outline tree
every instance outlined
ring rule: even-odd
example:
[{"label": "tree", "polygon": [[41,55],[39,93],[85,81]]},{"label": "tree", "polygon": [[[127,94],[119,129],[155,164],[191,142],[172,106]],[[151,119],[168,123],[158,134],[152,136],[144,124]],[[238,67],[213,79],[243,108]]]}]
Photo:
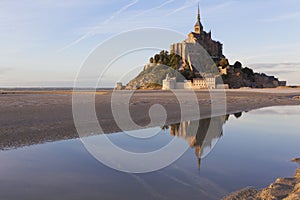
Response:
[{"label": "tree", "polygon": [[152,56],[150,59],[150,63],[154,63],[154,58]]},{"label": "tree", "polygon": [[169,60],[170,67],[174,68],[172,69],[177,69],[178,65],[179,65],[181,60],[181,56],[177,55],[178,54],[171,53],[170,56],[170,62]]},{"label": "tree", "polygon": [[169,66],[169,58],[168,57],[164,57],[163,60],[163,64]]},{"label": "tree", "polygon": [[223,58],[219,61],[218,65],[221,66],[223,67],[221,68],[224,68],[228,66],[229,64],[228,60],[229,59]]},{"label": "tree", "polygon": [[234,68],[237,69],[241,69],[242,68],[242,64],[238,61],[236,61],[234,65]]},{"label": "tree", "polygon": [[242,72],[246,74],[248,75],[246,76],[253,76],[254,75],[254,71],[251,69],[247,67],[243,69],[242,68]]},{"label": "tree", "polygon": [[160,57],[157,53],[154,57],[155,64],[156,63],[158,63],[160,59]]}]

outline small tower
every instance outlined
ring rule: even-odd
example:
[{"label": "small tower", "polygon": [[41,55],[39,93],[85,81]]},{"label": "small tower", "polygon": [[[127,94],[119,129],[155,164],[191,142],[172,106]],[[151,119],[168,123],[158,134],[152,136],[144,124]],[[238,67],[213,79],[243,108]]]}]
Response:
[{"label": "small tower", "polygon": [[116,86],[115,90],[122,90],[123,88],[123,86],[121,82],[117,82],[117,86]]},{"label": "small tower", "polygon": [[194,27],[194,32],[198,34],[201,34],[203,30],[203,27],[200,20],[200,8],[198,3],[198,12],[197,21]]}]

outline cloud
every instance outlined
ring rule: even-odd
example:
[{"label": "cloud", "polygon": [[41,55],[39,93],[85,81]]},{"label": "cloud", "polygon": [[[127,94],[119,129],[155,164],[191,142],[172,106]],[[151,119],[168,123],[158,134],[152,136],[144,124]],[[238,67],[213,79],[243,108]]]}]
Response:
[{"label": "cloud", "polygon": [[96,34],[97,30],[107,24],[111,21],[117,16],[121,14],[121,13],[125,11],[132,6],[138,3],[140,1],[138,0],[134,0],[132,1],[121,8],[113,14],[106,20],[104,22],[103,21],[99,27],[99,25],[95,26],[89,31],[85,34],[72,42],[69,44],[58,50],[58,52],[61,52],[65,50],[66,49],[70,48],[72,46],[77,44],[83,40],[92,36]]},{"label": "cloud", "polygon": [[134,17],[132,17],[128,19],[133,19],[137,17],[145,14],[156,10],[161,8],[168,4],[169,4],[175,1],[176,0],[169,0],[167,1],[166,1],[160,5],[144,11],[139,13],[138,14],[133,16]]},{"label": "cloud", "polygon": [[279,71],[273,70],[275,71],[269,70],[268,69],[267,73],[275,75],[288,74],[297,72],[299,71],[293,70],[284,70],[284,69]]},{"label": "cloud", "polygon": [[274,75],[280,79],[280,80],[284,80],[288,81],[288,84],[291,85],[299,85],[300,67],[300,63],[266,63],[262,64],[252,64],[248,66],[253,69],[255,70],[253,71],[258,71],[262,73],[265,73],[269,75]]},{"label": "cloud", "polygon": [[[231,6],[234,3],[238,1],[233,0],[231,1],[223,2],[219,4],[216,4],[205,9],[206,11],[206,13],[215,13],[220,10],[222,10],[227,7]],[[197,0],[187,0],[181,7],[177,8],[166,15],[167,16],[169,16],[181,11],[188,8],[193,7],[198,4],[199,4],[199,1]],[[200,6],[201,8],[201,5]]]},{"label": "cloud", "polygon": [[251,67],[255,67],[257,69],[268,69],[272,68],[272,69],[276,68],[283,69],[296,69],[296,68],[300,69],[300,63],[258,63],[249,65]]},{"label": "cloud", "polygon": [[[38,4],[43,6],[52,7],[60,7],[67,8],[72,7],[83,6],[87,5],[87,1],[83,0],[76,0],[62,1],[48,0],[45,0],[41,1],[34,1],[35,4]],[[89,5],[101,5],[106,4],[109,2],[105,0],[90,0],[88,1]],[[29,2],[30,4],[30,0],[27,2],[24,0],[22,0],[28,4]]]},{"label": "cloud", "polygon": [[300,12],[296,12],[294,13],[290,13],[282,15],[277,16],[270,18],[261,20],[264,22],[279,22],[291,20],[300,18]]},{"label": "cloud", "polygon": [[166,15],[167,16],[173,15],[174,14],[178,12],[193,6],[199,3],[199,1],[197,0],[186,0],[185,2],[181,7],[177,8]]},{"label": "cloud", "polygon": [[232,1],[228,1],[221,3],[217,5],[211,6],[210,8],[206,9],[207,11],[207,13],[214,13],[218,11],[219,10],[221,10],[230,6],[234,3],[238,2],[234,0]]},{"label": "cloud", "polygon": [[300,115],[299,110],[294,108],[298,108],[294,106],[288,106],[286,107],[276,107],[276,109],[273,108],[275,107],[264,108],[256,110],[251,111],[247,114],[253,114],[257,115],[258,114],[275,115],[281,116],[284,115],[288,115],[288,116],[292,115],[297,116],[295,115]]},{"label": "cloud", "polygon": [[[122,13],[126,11],[131,7],[138,3],[140,0],[133,0],[128,4],[123,7],[107,19],[100,24],[96,26],[91,27],[87,32],[80,37],[58,50],[57,52],[61,52],[77,44],[86,39],[101,33],[107,33],[111,34],[115,32],[119,32],[119,30],[125,30],[121,27],[129,28],[127,27],[133,27],[135,28],[141,26],[141,27],[146,24],[151,24],[150,26],[156,26],[152,25],[153,21],[153,15],[151,19],[143,18],[142,22],[139,17],[148,13],[155,12],[157,13],[156,16],[160,16],[163,15],[168,16],[176,13],[187,8],[192,7],[197,5],[199,1],[197,0],[186,0],[182,6],[173,10],[169,7],[164,10],[162,8],[174,2],[178,2],[175,0],[167,0],[163,2],[159,5],[142,11],[138,13],[136,11],[132,13],[128,13],[127,17],[123,17],[117,21],[119,23],[114,23],[113,19],[114,19]],[[211,12],[215,12],[220,9],[222,9],[230,5],[236,1],[230,1],[228,2],[222,3],[210,7]],[[159,26],[169,27],[166,20],[165,24]],[[139,19],[136,22],[131,20],[137,18]]]},{"label": "cloud", "polygon": [[140,1],[138,0],[133,0],[133,1],[126,5],[116,12],[109,18],[103,22],[103,26],[104,25],[110,22],[111,21],[117,16],[128,9],[130,7],[138,3]]}]

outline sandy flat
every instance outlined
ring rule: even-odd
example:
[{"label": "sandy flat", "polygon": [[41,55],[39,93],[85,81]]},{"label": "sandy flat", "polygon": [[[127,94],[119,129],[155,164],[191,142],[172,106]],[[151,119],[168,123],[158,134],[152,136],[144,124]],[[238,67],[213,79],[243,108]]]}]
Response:
[{"label": "sandy flat", "polygon": [[[0,149],[8,149],[46,142],[78,137],[78,135],[73,121],[72,106],[72,91],[15,91],[1,91],[0,96]],[[197,118],[205,118],[211,116],[211,108],[212,102],[215,106],[215,114],[223,115],[222,109],[225,104],[227,114],[251,110],[269,106],[292,105],[300,105],[300,100],[292,97],[300,96],[300,89],[242,89],[238,90],[226,90],[225,94],[221,90],[209,91],[195,91],[201,112],[199,116],[189,115],[194,109],[196,105],[188,99],[181,101],[185,106],[188,111],[184,115],[185,120]],[[149,110],[152,105],[157,104],[163,106],[167,114],[166,124],[174,123],[182,120],[180,107],[178,99],[172,92],[164,91],[136,91],[130,100],[129,104],[124,103],[121,96],[116,103],[129,109],[132,118],[135,123],[141,126],[146,126],[150,124]],[[111,109],[111,91],[98,91],[95,96],[95,106],[99,122],[105,133],[109,133],[121,131],[116,124]],[[178,91],[179,95],[188,96],[186,91]],[[81,92],[80,95],[91,95],[91,92]],[[209,97],[214,96],[213,100]],[[83,104],[89,102],[82,102]]]}]

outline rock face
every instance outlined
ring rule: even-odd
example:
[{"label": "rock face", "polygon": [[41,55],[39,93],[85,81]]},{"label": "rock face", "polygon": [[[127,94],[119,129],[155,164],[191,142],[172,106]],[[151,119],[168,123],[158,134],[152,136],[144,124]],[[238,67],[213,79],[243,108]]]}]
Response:
[{"label": "rock face", "polygon": [[169,67],[165,65],[163,65],[157,64],[157,65],[145,68],[138,76],[133,79],[126,85],[126,89],[130,90],[143,89],[157,89],[161,88],[163,79],[165,79],[166,75],[168,74],[172,77],[176,77],[180,76],[180,73]]},{"label": "rock face", "polygon": [[161,51],[160,53],[150,58],[150,63],[146,65],[141,73],[127,84],[126,89],[132,89],[130,90],[141,89],[157,89],[162,86],[162,81],[168,73],[172,77],[176,77],[177,82],[182,82],[185,80],[192,80],[195,78],[202,78],[203,74],[213,74],[217,79],[217,84],[225,84],[234,89],[245,87],[254,88],[275,88],[279,86],[285,86],[287,82],[283,81],[279,81],[276,77],[272,76],[268,76],[262,73],[256,73],[250,68],[246,67],[242,67],[241,63],[237,61],[234,65],[230,65],[227,59],[223,58],[215,64],[219,65],[218,70],[215,66],[207,65],[202,66],[202,70],[201,74],[194,66],[189,66],[183,58],[173,53],[169,54],[169,52],[165,51]]},{"label": "rock face", "polygon": [[245,188],[239,191],[233,192],[235,193],[230,194],[224,198],[222,199],[225,200],[255,200],[256,198],[256,196],[258,192],[258,190],[251,188]]},{"label": "rock face", "polygon": [[262,73],[262,74],[258,73],[254,73],[250,68],[242,68],[238,69],[234,68],[227,75],[223,75],[223,79],[224,83],[229,85],[230,88],[239,88],[243,87],[260,88],[275,88],[279,86],[285,86],[287,82],[283,81],[280,81],[276,78],[273,76],[268,76]]},{"label": "rock face", "polygon": [[300,200],[300,168],[298,168],[295,173],[294,177],[292,178],[280,178],[276,179],[276,181],[268,186],[268,187],[261,190],[256,190],[252,188],[246,188],[228,195],[228,196],[224,197],[223,200]]},{"label": "rock face", "polygon": [[257,194],[257,199],[268,200],[278,200],[286,198],[293,190],[295,185],[296,185],[297,181],[295,178],[280,178],[276,179],[275,183],[270,184],[269,187],[266,188]]},{"label": "rock face", "polygon": [[[296,100],[300,100],[300,96],[294,96],[293,99]],[[297,162],[300,164],[300,158]]]}]

